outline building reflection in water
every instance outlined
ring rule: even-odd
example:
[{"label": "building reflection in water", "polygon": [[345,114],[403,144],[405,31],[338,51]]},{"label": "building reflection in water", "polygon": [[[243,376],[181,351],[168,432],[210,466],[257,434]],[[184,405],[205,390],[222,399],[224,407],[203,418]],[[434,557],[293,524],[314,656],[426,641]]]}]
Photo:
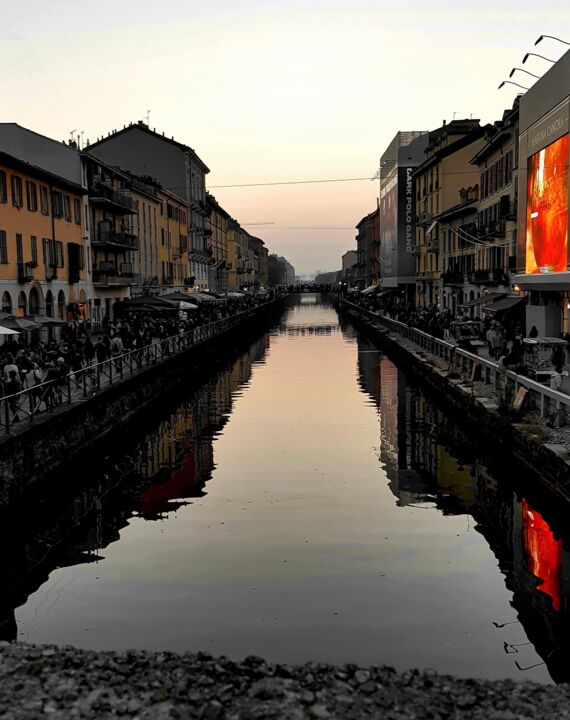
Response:
[{"label": "building reflection in water", "polygon": [[[385,357],[364,340],[359,340],[358,366],[360,386],[378,408],[380,432],[379,460],[386,473],[398,506],[418,505],[452,515],[465,514],[473,517],[476,530],[485,537],[496,557],[507,587],[513,593],[511,603],[529,640],[546,665],[551,676],[557,682],[570,682],[570,665],[567,660],[570,643],[570,535],[568,529],[569,507],[562,507],[540,489],[539,481],[518,468],[501,466],[499,461],[492,469],[457,425],[417,388],[407,382],[405,376]],[[513,659],[523,676],[526,666],[519,659],[519,646],[511,645],[500,637],[503,626],[498,618],[494,624],[505,651],[513,654]]]},{"label": "building reflection in water", "polygon": [[57,488],[51,495],[26,504],[26,508],[8,509],[0,520],[0,640],[15,641],[18,635],[14,609],[24,604],[29,596],[45,583],[53,570],[102,560],[101,550],[119,539],[121,531],[135,515],[148,520],[160,520],[197,497],[203,496],[214,467],[213,441],[228,420],[234,399],[249,381],[253,366],[263,360],[269,346],[270,336],[266,333],[228,367],[190,393],[190,397],[173,412],[165,414],[159,422],[145,433],[142,440],[134,442],[103,461],[103,473],[99,461],[95,477],[86,473],[80,488],[64,488],[61,482],[62,474],[53,479]]}]

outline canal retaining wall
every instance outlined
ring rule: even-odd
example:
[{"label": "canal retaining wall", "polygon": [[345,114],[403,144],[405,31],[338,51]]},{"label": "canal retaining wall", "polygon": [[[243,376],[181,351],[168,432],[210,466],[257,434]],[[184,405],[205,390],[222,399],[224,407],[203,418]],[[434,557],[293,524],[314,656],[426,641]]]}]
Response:
[{"label": "canal retaining wall", "polygon": [[[104,438],[114,444],[119,444],[130,423],[185,385],[224,362],[237,346],[246,343],[265,329],[283,312],[287,298],[279,298],[245,314],[242,322],[226,331],[179,353],[165,358],[160,362],[101,390],[75,404],[64,405],[36,418],[30,423],[22,423],[0,439],[0,506],[5,506],[19,500],[49,472],[50,476],[73,457],[94,447]],[[61,478],[67,482],[74,479]]]},{"label": "canal retaining wall", "polygon": [[570,501],[570,459],[566,448],[558,442],[552,442],[543,423],[524,422],[524,415],[517,414],[510,408],[501,406],[484,394],[476,391],[475,383],[470,382],[444,363],[437,363],[430,354],[382,325],[382,318],[347,302],[336,305],[339,313],[348,319],[368,336],[430,395],[433,400],[454,416],[460,426],[467,427],[470,436],[485,443],[487,452],[504,458],[506,452],[534,474],[548,490],[566,501]]}]

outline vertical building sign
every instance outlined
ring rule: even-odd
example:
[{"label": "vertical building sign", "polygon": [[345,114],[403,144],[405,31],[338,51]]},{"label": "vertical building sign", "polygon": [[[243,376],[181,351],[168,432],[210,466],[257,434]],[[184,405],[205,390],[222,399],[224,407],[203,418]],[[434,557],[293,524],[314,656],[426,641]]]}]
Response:
[{"label": "vertical building sign", "polygon": [[399,199],[398,204],[398,275],[402,277],[415,277],[415,217],[414,186],[412,177],[413,167],[399,167],[398,172]]}]

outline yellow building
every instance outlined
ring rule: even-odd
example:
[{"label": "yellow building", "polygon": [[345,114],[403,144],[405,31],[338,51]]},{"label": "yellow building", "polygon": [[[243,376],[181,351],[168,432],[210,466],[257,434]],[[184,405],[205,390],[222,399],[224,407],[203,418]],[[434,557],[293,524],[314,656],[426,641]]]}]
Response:
[{"label": "yellow building", "polygon": [[208,251],[211,256],[211,264],[209,270],[209,287],[216,292],[223,293],[228,289],[228,224],[231,219],[229,214],[222,208],[213,196],[207,193],[206,200],[209,211],[204,220],[204,229]]},{"label": "yellow building", "polygon": [[194,281],[190,276],[188,236],[188,225],[189,209],[185,200],[160,186],[157,194],[159,202],[159,210],[157,219],[158,229],[157,239],[158,249],[158,264],[157,268],[158,280],[161,292],[167,292],[174,289],[193,285]]},{"label": "yellow building", "polygon": [[244,277],[247,272],[247,259],[249,248],[247,240],[248,234],[235,220],[230,220],[228,226],[227,242],[228,246],[228,290],[233,291],[240,291],[245,282]]},{"label": "yellow building", "polygon": [[434,218],[457,204],[460,189],[472,185],[475,175],[470,161],[475,153],[483,146],[487,126],[481,127],[478,119],[455,120],[429,133],[428,145],[426,149],[426,160],[417,167],[413,174],[416,192],[416,302],[417,306],[440,305],[441,272],[439,259],[440,245],[440,231],[439,224]]},{"label": "yellow building", "polygon": [[[21,316],[45,315],[63,320],[71,320],[85,316],[87,305],[86,261],[84,239],[83,197],[84,191],[81,185],[0,151],[0,285],[2,301],[2,311]],[[79,158],[77,154],[77,167],[79,176]]]}]

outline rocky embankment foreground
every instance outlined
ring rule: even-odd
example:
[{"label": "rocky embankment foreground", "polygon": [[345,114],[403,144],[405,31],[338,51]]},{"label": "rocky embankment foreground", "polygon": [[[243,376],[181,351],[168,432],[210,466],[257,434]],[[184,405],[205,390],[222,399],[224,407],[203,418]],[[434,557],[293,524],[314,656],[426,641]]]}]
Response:
[{"label": "rocky embankment foreground", "polygon": [[347,718],[380,718],[388,720],[474,718],[489,720],[550,719],[570,718],[570,687],[458,679],[427,672],[414,671],[399,673],[388,667],[359,668],[353,665],[333,666],[324,664],[276,665],[252,656],[239,663],[203,653],[187,654],[132,652],[122,653],[86,651],[65,647],[2,644],[0,648],[0,716],[6,720],[46,718],[107,718],[114,717],[162,720],[178,718],[237,719],[285,718],[289,720]]}]

